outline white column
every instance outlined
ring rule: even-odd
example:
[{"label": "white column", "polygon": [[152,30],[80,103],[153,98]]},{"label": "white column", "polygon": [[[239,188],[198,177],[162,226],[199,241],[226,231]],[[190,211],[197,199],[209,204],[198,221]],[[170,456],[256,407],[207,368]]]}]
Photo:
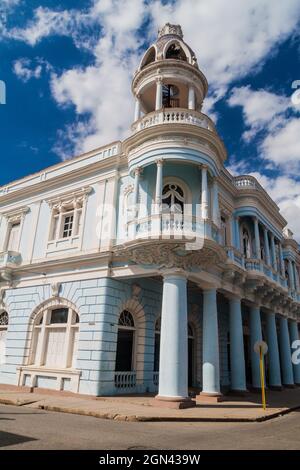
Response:
[{"label": "white column", "polygon": [[276,317],[274,313],[268,313],[266,316],[266,332],[268,348],[269,368],[269,386],[275,389],[281,389],[282,387],[281,378],[280,363],[278,341],[277,336]]},{"label": "white column", "polygon": [[207,172],[207,168],[204,164],[201,169],[202,177],[202,195],[201,200],[202,218],[204,219],[208,219],[208,187]]},{"label": "white column", "polygon": [[277,261],[276,254],[275,243],[274,234],[271,233],[271,245],[272,261],[272,265],[274,270],[277,271]]},{"label": "white column", "polygon": [[159,388],[159,395],[155,398],[166,401],[179,402],[184,407],[192,401],[188,398],[188,344],[187,321],[187,280],[184,273],[165,273],[163,281],[163,292],[161,322],[160,351]]},{"label": "white column", "polygon": [[294,273],[295,289],[298,293],[299,291],[299,278],[297,269],[296,264],[297,263],[293,262]]},{"label": "white column", "polygon": [[287,318],[283,317],[280,317],[279,343],[280,347],[281,370],[282,372],[282,382],[284,386],[293,386],[294,382],[293,369],[291,357],[291,346],[289,334],[288,323]]},{"label": "white column", "polygon": [[254,219],[254,227],[255,241],[255,245],[256,257],[257,259],[261,259],[260,239],[259,232],[258,220],[255,216]]},{"label": "white column", "polygon": [[139,191],[139,186],[141,169],[140,168],[136,168],[135,170],[134,189],[133,194],[134,212],[134,216],[135,218],[138,217],[138,209]]},{"label": "white column", "polygon": [[216,180],[217,179],[214,179],[213,186],[213,200],[212,215],[213,223],[217,226],[219,227],[220,223],[220,216],[219,205],[218,188],[218,184]]},{"label": "white column", "polygon": [[195,110],[195,90],[193,86],[189,86],[188,93],[188,109],[193,110]]},{"label": "white column", "polygon": [[156,176],[156,185],[155,200],[155,204],[160,208],[162,201],[163,180],[163,161],[163,159],[156,160],[156,165],[157,169]]},{"label": "white column", "polygon": [[229,300],[230,310],[229,324],[230,330],[230,353],[231,375],[231,389],[235,391],[246,391],[246,384],[245,363],[244,350],[243,331],[241,307],[241,298],[232,298]]},{"label": "white column", "polygon": [[134,121],[136,121],[140,119],[141,109],[140,97],[138,94],[136,97],[135,106],[135,110]]},{"label": "white column", "polygon": [[289,276],[290,288],[292,290],[294,290],[295,286],[294,278],[294,274],[292,262],[289,258],[288,261],[288,272]]},{"label": "white column", "polygon": [[282,244],[280,242],[279,245],[279,252],[280,260],[281,274],[284,278],[285,276],[285,266],[283,256],[282,248]]},{"label": "white column", "polygon": [[266,227],[264,227],[264,238],[265,256],[265,261],[268,266],[272,265],[271,264],[270,253],[269,242],[268,231]]},{"label": "white column", "polygon": [[202,372],[203,370],[202,379],[202,394],[210,396],[220,396],[220,377],[219,354],[218,314],[217,309],[217,296],[216,289],[212,289],[203,291],[203,361]]},{"label": "white column", "polygon": [[160,78],[159,77],[156,81],[156,103],[155,110],[160,110],[162,107],[162,79]]}]

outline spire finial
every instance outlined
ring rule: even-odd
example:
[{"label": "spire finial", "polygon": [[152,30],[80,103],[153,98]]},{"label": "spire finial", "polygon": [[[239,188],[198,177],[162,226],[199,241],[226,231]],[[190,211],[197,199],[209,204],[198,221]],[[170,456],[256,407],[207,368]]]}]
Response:
[{"label": "spire finial", "polygon": [[181,37],[179,38],[183,38],[183,34],[182,29],[180,25],[175,25],[168,23],[166,23],[163,27],[159,29],[158,34],[158,38],[159,38],[166,35],[175,35]]}]

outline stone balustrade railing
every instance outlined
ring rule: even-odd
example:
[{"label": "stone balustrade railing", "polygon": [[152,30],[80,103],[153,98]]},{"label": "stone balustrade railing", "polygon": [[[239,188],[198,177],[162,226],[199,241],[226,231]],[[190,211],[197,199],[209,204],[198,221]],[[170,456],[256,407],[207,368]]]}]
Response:
[{"label": "stone balustrade railing", "polygon": [[240,176],[234,177],[234,185],[239,189],[247,189],[251,188],[254,189],[258,189],[258,184],[255,178],[249,175],[244,175]]},{"label": "stone balustrade railing", "polygon": [[125,371],[115,372],[115,387],[122,390],[131,389],[136,387],[136,373],[135,371],[129,372]]},{"label": "stone balustrade railing", "polygon": [[137,132],[156,125],[163,124],[167,124],[176,123],[193,125],[210,130],[211,131],[215,131],[215,127],[212,121],[204,114],[197,111],[190,110],[179,108],[167,108],[149,113],[134,123],[131,128],[133,132]]}]

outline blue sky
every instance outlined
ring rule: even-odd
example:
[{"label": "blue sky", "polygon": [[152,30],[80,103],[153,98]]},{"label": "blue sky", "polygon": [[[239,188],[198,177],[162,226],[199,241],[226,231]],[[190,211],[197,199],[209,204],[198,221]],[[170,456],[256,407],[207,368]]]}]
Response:
[{"label": "blue sky", "polygon": [[1,167],[0,184],[4,184],[80,153],[127,136],[133,113],[133,102],[130,92],[131,77],[145,48],[155,39],[158,27],[168,21],[182,24],[185,39],[196,52],[199,65],[209,81],[210,90],[203,109],[214,119],[228,151],[227,166],[233,173],[253,173],[277,202],[295,234],[300,240],[300,113],[299,94],[292,87],[293,82],[300,79],[300,38],[299,34],[300,12],[300,0],[228,0],[81,0],[2,0],[0,4],[0,80],[5,81],[7,89],[7,104],[0,107]]}]

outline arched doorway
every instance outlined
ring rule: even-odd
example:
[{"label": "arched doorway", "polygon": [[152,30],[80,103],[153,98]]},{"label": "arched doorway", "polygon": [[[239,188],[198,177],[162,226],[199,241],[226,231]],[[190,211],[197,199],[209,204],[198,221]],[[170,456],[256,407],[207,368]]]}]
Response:
[{"label": "arched doorway", "polygon": [[134,370],[134,357],[135,329],[135,325],[133,317],[131,313],[127,310],[123,310],[120,315],[118,323],[117,351],[116,354],[116,372],[129,372]]},{"label": "arched doorway", "polygon": [[0,365],[5,363],[6,339],[8,324],[8,315],[5,311],[0,314]]},{"label": "arched doorway", "polygon": [[189,323],[188,324],[188,386],[190,387],[194,386],[194,382],[195,382],[194,378],[195,364],[195,337],[194,330],[193,326]]}]

